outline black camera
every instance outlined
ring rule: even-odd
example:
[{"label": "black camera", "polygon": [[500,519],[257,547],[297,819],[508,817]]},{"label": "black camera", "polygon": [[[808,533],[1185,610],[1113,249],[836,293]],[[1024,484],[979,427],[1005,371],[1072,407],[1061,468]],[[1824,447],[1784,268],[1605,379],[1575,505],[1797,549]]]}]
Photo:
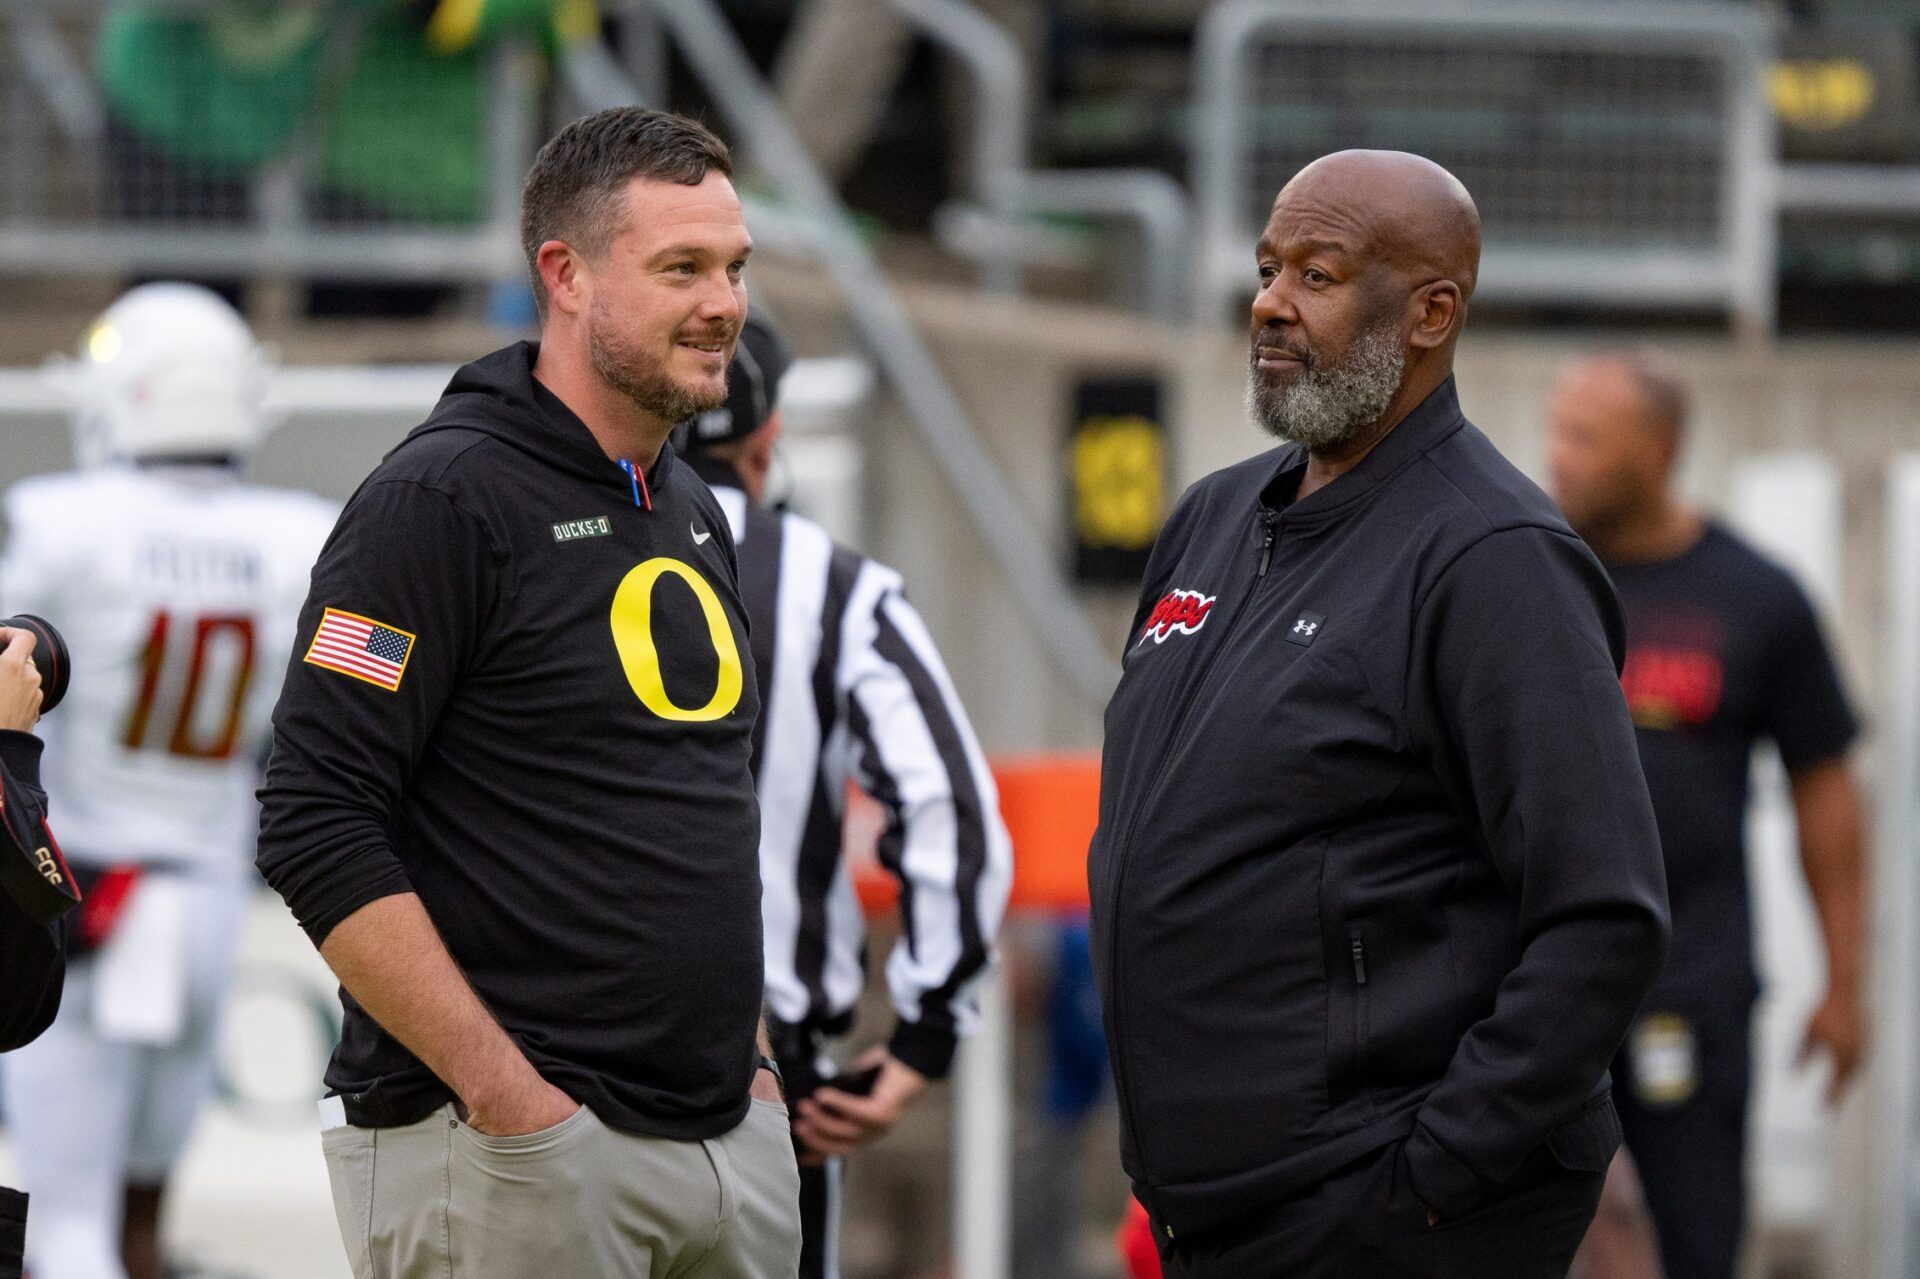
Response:
[{"label": "black camera", "polygon": [[0,618],[0,627],[24,630],[34,635],[36,641],[31,657],[40,674],[42,698],[40,714],[50,713],[63,698],[68,686],[71,664],[69,649],[58,631],[44,619],[29,613]]},{"label": "black camera", "polygon": [[[80,891],[46,824],[41,795],[19,784],[0,767],[0,886],[36,923],[52,924],[80,901]],[[0,627],[24,630],[36,637],[32,657],[41,677],[41,714],[53,710],[67,691],[71,664],[69,650],[54,626],[38,616],[22,614],[0,619]]]}]

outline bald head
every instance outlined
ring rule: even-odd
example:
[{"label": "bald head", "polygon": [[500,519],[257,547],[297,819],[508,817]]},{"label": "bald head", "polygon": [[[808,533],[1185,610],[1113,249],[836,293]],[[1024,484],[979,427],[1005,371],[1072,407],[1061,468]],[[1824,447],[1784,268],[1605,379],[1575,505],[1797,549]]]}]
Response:
[{"label": "bald head", "polygon": [[1280,192],[1273,207],[1276,218],[1284,211],[1345,229],[1360,239],[1359,250],[1395,268],[1415,285],[1449,279],[1458,286],[1463,301],[1471,296],[1477,280],[1480,251],[1480,222],[1477,208],[1463,184],[1445,168],[1421,156],[1398,151],[1348,150],[1324,156],[1303,168]]},{"label": "bald head", "polygon": [[1248,403],[1256,421],[1272,433],[1327,456],[1366,449],[1451,376],[1454,350],[1479,270],[1479,218],[1471,198],[1456,178],[1429,160],[1403,152],[1347,151],[1325,156],[1302,169],[1278,194],[1255,253],[1262,285],[1252,307],[1253,350]]},{"label": "bald head", "polygon": [[1562,369],[1549,402],[1549,466],[1554,494],[1572,525],[1585,536],[1605,540],[1664,501],[1687,425],[1687,395],[1682,379],[1660,356],[1646,350],[1612,351],[1572,361]]},{"label": "bald head", "polygon": [[1624,423],[1643,432],[1649,442],[1675,452],[1683,439],[1689,411],[1688,395],[1684,380],[1669,362],[1654,350],[1636,348],[1606,351],[1569,362],[1560,372],[1560,391],[1567,398],[1580,398],[1599,403]]}]

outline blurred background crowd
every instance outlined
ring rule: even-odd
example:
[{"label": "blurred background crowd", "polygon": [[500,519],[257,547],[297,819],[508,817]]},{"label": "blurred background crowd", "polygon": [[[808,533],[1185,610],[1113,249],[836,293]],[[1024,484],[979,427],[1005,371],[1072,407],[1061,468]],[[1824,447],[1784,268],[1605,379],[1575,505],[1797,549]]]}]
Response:
[{"label": "blurred background crowd", "polygon": [[[1822,935],[1799,866],[1787,774],[1763,751],[1747,817],[1761,983],[1751,1120],[1748,1272],[1757,1276],[1920,1276],[1920,956],[1914,855],[1920,764],[1920,8],[1888,0],[1453,0],[1415,5],[1313,0],[7,0],[0,16],[0,484],[73,465],[70,403],[44,370],[129,283],[200,282],[235,305],[275,355],[254,477],[339,501],[432,403],[453,365],[531,330],[535,314],[517,234],[519,184],[535,149],[561,122],[635,101],[699,115],[734,146],[755,251],[749,287],[796,347],[775,495],[903,571],[998,772],[1019,869],[985,1034],[964,1049],[958,1079],[852,1166],[843,1259],[849,1279],[1111,1279],[1127,1272],[1114,1236],[1127,1207],[1085,931],[1083,866],[1101,721],[1147,548],[1186,482],[1265,447],[1242,410],[1254,240],[1274,192],[1308,159],[1350,145],[1415,150],[1453,169],[1480,203],[1486,259],[1460,364],[1463,406],[1511,457],[1546,483],[1551,392],[1566,365],[1598,349],[1651,348],[1686,396],[1679,488],[1791,569],[1814,601],[1865,734],[1854,756],[1870,829],[1863,997],[1872,1050],[1837,1110],[1796,1051],[1824,988]],[[277,902],[261,895],[248,917],[219,1051],[219,1090],[180,1166],[164,1234],[181,1273],[271,1279],[343,1276],[310,1106],[338,1018],[330,979]],[[892,926],[883,876],[866,885],[878,956]]]}]

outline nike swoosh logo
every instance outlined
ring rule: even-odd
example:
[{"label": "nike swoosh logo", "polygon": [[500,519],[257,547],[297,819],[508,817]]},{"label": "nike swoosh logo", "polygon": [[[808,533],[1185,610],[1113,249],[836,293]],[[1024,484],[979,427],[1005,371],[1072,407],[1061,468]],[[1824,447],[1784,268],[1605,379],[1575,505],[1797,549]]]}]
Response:
[{"label": "nike swoosh logo", "polygon": [[699,532],[690,523],[690,531],[696,545],[704,545],[712,536],[710,532]]}]

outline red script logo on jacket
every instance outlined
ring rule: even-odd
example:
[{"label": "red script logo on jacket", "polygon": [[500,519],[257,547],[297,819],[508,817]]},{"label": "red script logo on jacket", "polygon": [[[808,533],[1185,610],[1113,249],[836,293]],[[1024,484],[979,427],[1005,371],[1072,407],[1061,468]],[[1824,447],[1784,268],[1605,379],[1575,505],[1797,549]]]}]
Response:
[{"label": "red script logo on jacket", "polygon": [[1151,638],[1155,644],[1163,643],[1171,634],[1194,634],[1204,625],[1217,597],[1203,595],[1199,592],[1175,589],[1163,597],[1155,607],[1144,628],[1138,642],[1142,643]]}]

